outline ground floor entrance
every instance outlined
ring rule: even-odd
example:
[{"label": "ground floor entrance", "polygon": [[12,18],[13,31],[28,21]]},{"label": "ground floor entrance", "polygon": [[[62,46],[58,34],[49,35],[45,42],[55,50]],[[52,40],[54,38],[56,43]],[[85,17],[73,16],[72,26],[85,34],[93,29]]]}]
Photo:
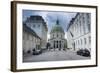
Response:
[{"label": "ground floor entrance", "polygon": [[63,48],[63,45],[61,41],[54,41],[53,46],[53,48]]}]

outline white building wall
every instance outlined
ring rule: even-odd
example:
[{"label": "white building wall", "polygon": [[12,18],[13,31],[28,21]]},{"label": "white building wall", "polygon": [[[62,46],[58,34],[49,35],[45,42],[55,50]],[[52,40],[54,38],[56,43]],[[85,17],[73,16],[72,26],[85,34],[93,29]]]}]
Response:
[{"label": "white building wall", "polygon": [[33,19],[33,22],[26,22],[27,26],[28,26],[33,30],[35,31],[37,35],[41,38],[41,43],[42,41],[41,45],[41,48],[46,48],[47,38],[47,29],[44,25],[46,24],[41,20],[40,21],[38,20],[34,21]]},{"label": "white building wall", "polygon": [[[89,13],[79,13],[72,23],[68,29],[67,34],[67,38],[68,42],[67,45],[68,43],[68,48],[72,48],[74,51],[74,48],[75,46],[75,50],[81,49],[85,49],[85,48],[89,50],[90,50],[91,46],[91,42],[89,42],[89,37],[91,37],[91,31],[90,33],[88,26],[88,22],[89,24],[91,19],[90,18],[91,17]],[[71,34],[72,32],[73,36],[72,38]],[[87,16],[87,15],[89,15],[89,19]],[[89,22],[86,21],[90,20],[89,21]],[[85,43],[86,40],[86,45]],[[75,44],[74,46],[72,45]]]},{"label": "white building wall", "polygon": [[[32,54],[32,50],[37,47],[36,46],[36,45],[40,45],[40,39],[34,36],[29,33],[25,32],[23,32],[23,49],[26,54],[29,50],[30,50]],[[36,41],[37,39],[38,41],[39,42]]]},{"label": "white building wall", "polygon": [[42,48],[46,48],[47,40],[47,30],[44,26],[43,23],[41,27],[42,27],[42,44],[41,42]]}]

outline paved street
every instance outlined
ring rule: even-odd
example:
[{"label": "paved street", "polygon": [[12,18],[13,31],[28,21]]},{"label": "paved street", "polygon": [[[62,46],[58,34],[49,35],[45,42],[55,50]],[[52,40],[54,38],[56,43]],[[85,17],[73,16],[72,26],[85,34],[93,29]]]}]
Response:
[{"label": "paved street", "polygon": [[55,61],[68,60],[79,60],[90,59],[90,57],[85,57],[77,55],[76,53],[72,51],[67,51],[69,50],[65,51],[61,50],[63,51],[55,50],[57,51],[50,50],[52,51],[47,51],[39,55],[34,55],[24,56],[23,61],[24,62],[33,62],[46,61]]}]

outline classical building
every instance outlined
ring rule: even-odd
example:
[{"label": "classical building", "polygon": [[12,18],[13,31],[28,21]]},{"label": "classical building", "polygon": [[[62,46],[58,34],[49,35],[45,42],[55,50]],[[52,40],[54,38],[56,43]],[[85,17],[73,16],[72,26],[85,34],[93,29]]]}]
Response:
[{"label": "classical building", "polygon": [[34,48],[38,48],[41,44],[41,38],[34,32],[35,31],[31,29],[25,24],[23,24],[23,52],[26,53],[30,52],[31,53]]},{"label": "classical building", "polygon": [[63,29],[59,23],[59,21],[57,20],[55,25],[53,26],[51,30],[50,35],[49,43],[50,43],[52,48],[57,49],[63,49],[67,47],[66,44],[65,33]]},{"label": "classical building", "polygon": [[89,13],[77,13],[75,17],[73,18],[72,19],[69,24],[67,30],[67,34],[68,48],[70,48],[74,50],[83,49],[88,49],[90,52],[91,48],[91,14]]},{"label": "classical building", "polygon": [[42,16],[35,15],[33,16],[28,17],[26,21],[25,20],[26,25],[32,29],[32,31],[33,29],[35,33],[41,38],[41,43],[42,41],[41,45],[41,48],[46,48],[47,38],[47,32],[48,30],[47,25],[43,18],[42,17]]}]

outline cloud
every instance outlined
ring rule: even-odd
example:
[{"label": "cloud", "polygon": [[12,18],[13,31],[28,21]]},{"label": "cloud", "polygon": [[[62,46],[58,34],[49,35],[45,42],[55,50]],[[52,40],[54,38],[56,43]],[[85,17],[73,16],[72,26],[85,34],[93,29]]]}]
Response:
[{"label": "cloud", "polygon": [[64,30],[65,32],[67,27],[67,26],[72,18],[75,17],[76,13],[72,13],[64,12],[48,12],[47,17],[46,17],[49,28],[50,27],[50,31],[52,27],[51,26],[53,26],[56,22],[57,18],[58,19],[61,26]]},{"label": "cloud", "polygon": [[61,26],[64,30],[66,32],[67,25],[68,25],[70,20],[74,17],[75,17],[76,13],[68,12],[61,12],[47,11],[43,11],[29,10],[23,10],[23,21],[27,19],[26,18],[32,15],[38,15],[42,16],[45,21],[47,24],[48,28],[48,32],[50,32],[52,28],[56,23],[57,18],[58,19]]}]

